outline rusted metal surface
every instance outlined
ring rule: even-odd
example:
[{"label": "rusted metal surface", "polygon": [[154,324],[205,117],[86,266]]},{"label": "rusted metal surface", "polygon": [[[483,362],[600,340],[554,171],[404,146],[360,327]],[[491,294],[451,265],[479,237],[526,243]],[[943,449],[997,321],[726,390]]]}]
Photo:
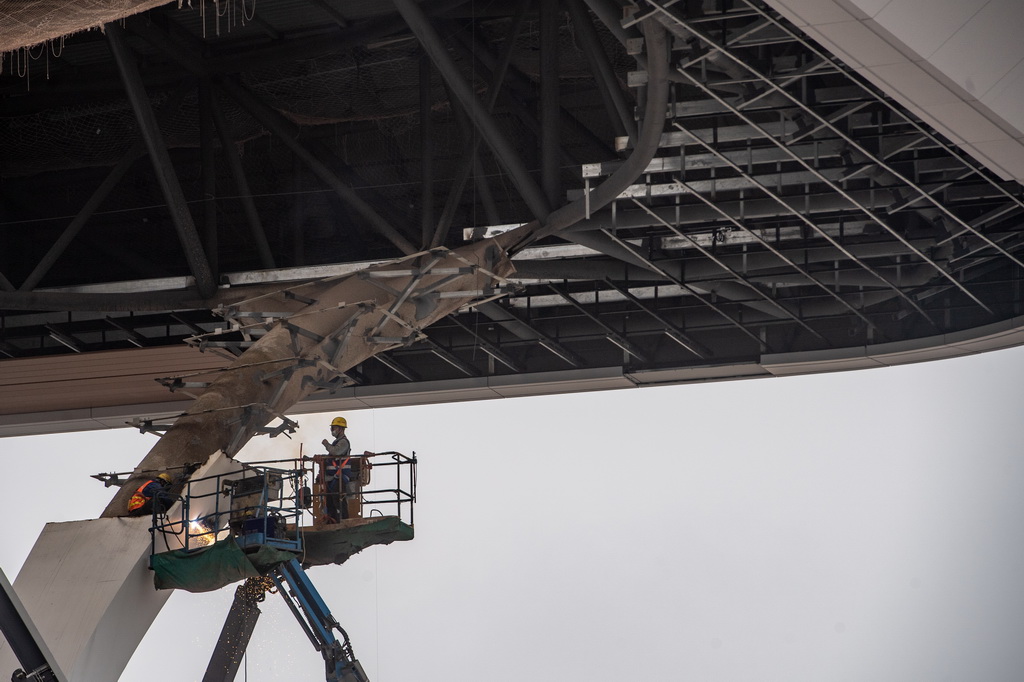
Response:
[{"label": "rusted metal surface", "polygon": [[[232,457],[258,430],[328,381],[380,351],[416,341],[420,330],[465,305],[487,297],[513,269],[506,253],[490,240],[455,250],[436,249],[340,278],[297,287],[238,304],[223,312],[232,319],[253,324],[244,331],[253,335],[264,332],[264,319],[279,319],[254,344],[234,361],[172,426],[137,467],[137,471],[179,466],[204,459],[218,449]],[[114,496],[102,515],[108,517],[124,515],[135,477]]]}]

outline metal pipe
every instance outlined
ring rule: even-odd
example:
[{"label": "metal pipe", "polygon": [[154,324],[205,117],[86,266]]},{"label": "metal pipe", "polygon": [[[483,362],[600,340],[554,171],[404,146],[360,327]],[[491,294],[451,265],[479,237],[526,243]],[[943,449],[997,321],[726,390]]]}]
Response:
[{"label": "metal pipe", "polygon": [[167,204],[187,261],[201,295],[208,298],[216,289],[216,284],[200,239],[162,137],[140,74],[125,41],[123,29],[115,21],[104,26],[107,38],[131,105],[150,156],[156,177]]}]

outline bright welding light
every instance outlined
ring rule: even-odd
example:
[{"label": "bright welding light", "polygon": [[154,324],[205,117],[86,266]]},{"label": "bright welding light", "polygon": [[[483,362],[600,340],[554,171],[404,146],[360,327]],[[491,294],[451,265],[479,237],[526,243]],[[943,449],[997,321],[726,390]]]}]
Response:
[{"label": "bright welding light", "polygon": [[201,548],[212,544],[215,540],[215,535],[212,529],[197,519],[189,522],[191,541]]}]

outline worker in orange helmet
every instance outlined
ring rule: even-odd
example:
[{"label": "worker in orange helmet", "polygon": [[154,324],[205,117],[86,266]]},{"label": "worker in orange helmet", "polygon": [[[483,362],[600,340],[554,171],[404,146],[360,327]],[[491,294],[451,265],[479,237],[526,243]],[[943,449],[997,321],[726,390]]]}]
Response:
[{"label": "worker in orange helmet", "polygon": [[154,512],[154,506],[157,513],[164,513],[175,501],[175,497],[169,493],[169,489],[173,481],[169,473],[163,472],[153,479],[149,479],[140,486],[130,498],[128,504],[128,516],[138,516],[149,515]]},{"label": "worker in orange helmet", "polygon": [[334,521],[348,517],[347,506],[342,502],[345,486],[351,479],[351,468],[349,464],[351,453],[351,445],[345,433],[347,428],[347,419],[339,416],[332,420],[330,428],[334,441],[323,440],[322,444],[327,450],[329,457],[324,461],[322,473],[326,489],[325,508],[326,513]]}]

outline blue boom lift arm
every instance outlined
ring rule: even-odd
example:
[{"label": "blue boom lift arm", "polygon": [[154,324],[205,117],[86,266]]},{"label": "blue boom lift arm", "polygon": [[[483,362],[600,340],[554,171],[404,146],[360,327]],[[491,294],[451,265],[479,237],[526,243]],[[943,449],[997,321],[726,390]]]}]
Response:
[{"label": "blue boom lift arm", "polygon": [[[369,682],[360,664],[355,658],[347,635],[333,616],[297,560],[293,559],[280,565],[270,574],[279,591],[314,646],[324,658],[327,682]],[[341,641],[334,634],[335,629],[342,635]]]},{"label": "blue boom lift arm", "polygon": [[[327,682],[370,682],[354,655],[347,635],[335,619],[297,560],[293,559],[274,568],[269,577],[314,646],[324,659]],[[202,682],[232,682],[260,614],[257,603],[263,600],[268,583],[259,579],[250,579],[236,591],[235,598]],[[340,641],[334,633],[335,629],[342,635]]]}]

